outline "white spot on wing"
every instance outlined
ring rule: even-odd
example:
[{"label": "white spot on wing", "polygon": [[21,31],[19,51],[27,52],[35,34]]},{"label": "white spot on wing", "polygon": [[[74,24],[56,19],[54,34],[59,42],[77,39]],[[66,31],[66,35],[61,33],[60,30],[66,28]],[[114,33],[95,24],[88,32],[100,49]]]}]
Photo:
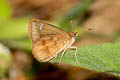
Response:
[{"label": "white spot on wing", "polygon": [[35,24],[35,22],[32,22],[32,26],[36,25]]},{"label": "white spot on wing", "polygon": [[43,25],[45,24],[41,24],[39,28],[41,31],[43,29]]}]

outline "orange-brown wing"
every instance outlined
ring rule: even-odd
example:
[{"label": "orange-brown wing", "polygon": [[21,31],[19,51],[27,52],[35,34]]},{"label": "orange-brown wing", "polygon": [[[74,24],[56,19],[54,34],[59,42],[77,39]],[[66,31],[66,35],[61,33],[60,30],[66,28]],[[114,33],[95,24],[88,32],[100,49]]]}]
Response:
[{"label": "orange-brown wing", "polygon": [[57,54],[63,50],[64,49],[64,45],[71,40],[71,39],[70,35],[57,27],[42,21],[36,19],[32,19],[31,21],[30,19],[29,27],[29,31],[28,29],[30,38],[32,41],[32,48],[33,54],[36,59],[41,62],[45,62],[48,61],[57,56]]}]

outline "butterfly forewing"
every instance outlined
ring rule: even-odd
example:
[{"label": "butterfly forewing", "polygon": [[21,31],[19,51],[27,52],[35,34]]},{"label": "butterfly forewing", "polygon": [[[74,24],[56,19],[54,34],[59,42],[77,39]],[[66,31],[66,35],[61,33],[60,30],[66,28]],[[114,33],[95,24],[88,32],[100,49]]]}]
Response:
[{"label": "butterfly forewing", "polygon": [[50,60],[58,55],[58,53],[60,53],[64,48],[65,44],[69,42],[71,39],[70,35],[62,30],[55,26],[42,21],[36,19],[32,19],[31,21],[30,19],[29,28],[29,35],[32,41],[32,48],[33,54],[36,59],[41,62],[45,62]]}]

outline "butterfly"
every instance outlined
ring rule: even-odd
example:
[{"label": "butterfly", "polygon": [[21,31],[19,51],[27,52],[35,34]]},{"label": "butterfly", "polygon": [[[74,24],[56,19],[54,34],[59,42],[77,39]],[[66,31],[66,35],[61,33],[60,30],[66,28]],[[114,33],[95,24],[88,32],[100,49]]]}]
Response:
[{"label": "butterfly", "polygon": [[61,62],[62,57],[67,49],[69,48],[70,49],[76,49],[75,53],[75,57],[78,64],[79,63],[77,57],[77,48],[76,46],[72,46],[72,45],[75,41],[76,36],[77,38],[78,33],[76,32],[72,32],[68,33],[59,28],[44,21],[36,19],[31,19],[28,26],[28,30],[29,36],[32,42],[32,53],[35,59],[36,59],[40,62],[47,62],[57,57],[59,53],[60,54],[62,52],[60,60]]}]

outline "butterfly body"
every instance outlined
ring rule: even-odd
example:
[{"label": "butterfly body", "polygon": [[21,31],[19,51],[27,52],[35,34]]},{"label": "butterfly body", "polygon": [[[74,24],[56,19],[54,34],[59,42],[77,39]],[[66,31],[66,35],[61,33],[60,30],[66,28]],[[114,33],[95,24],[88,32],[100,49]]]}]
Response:
[{"label": "butterfly body", "polygon": [[35,19],[31,19],[33,20],[30,20],[29,24],[29,28],[28,30],[30,38],[32,41],[32,47],[33,55],[37,60],[41,62],[45,62],[49,61],[54,58],[61,52],[65,50],[71,46],[75,41],[76,33],[67,33],[59,28],[50,24],[47,23],[40,20]]}]

